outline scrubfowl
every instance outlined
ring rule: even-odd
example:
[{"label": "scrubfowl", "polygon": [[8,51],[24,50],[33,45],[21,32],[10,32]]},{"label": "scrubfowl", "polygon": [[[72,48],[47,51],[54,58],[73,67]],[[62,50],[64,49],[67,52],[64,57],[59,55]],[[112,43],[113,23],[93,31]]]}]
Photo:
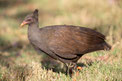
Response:
[{"label": "scrubfowl", "polygon": [[39,28],[38,14],[38,10],[36,8],[35,11],[31,14],[26,16],[23,22],[22,21],[21,27],[25,26],[23,25],[28,25],[28,37],[30,41],[30,42],[34,47],[36,50],[41,51],[53,58],[60,61],[64,63],[67,67],[66,73],[69,74],[73,73],[72,72],[72,69],[76,69],[77,66],[76,63],[80,58],[81,57],[85,54],[91,52],[99,50],[110,50],[111,48],[111,46],[105,42],[105,36],[98,32],[92,29],[87,28],[78,26],[66,25],[60,25],[48,26],[41,28]]}]

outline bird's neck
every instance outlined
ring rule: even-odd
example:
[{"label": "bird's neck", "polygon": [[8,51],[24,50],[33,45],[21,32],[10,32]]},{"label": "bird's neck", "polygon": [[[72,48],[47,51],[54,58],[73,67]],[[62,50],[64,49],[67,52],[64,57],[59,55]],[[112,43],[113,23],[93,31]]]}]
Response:
[{"label": "bird's neck", "polygon": [[28,28],[32,30],[32,29],[36,30],[37,29],[38,31],[39,27],[39,23],[37,22],[33,23],[28,25],[30,26]]},{"label": "bird's neck", "polygon": [[38,35],[39,31],[39,26],[38,22],[34,22],[36,23],[29,24],[28,31],[28,35],[29,39],[32,39],[34,36],[34,38],[38,37],[39,33]]},{"label": "bird's neck", "polygon": [[28,28],[28,32],[35,33],[38,31],[39,31],[39,23],[38,22],[34,22],[36,23],[29,24]]}]

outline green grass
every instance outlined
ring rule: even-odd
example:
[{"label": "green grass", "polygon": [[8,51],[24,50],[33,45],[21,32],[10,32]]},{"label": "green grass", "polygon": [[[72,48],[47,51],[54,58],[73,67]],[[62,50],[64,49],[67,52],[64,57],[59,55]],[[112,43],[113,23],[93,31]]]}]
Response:
[{"label": "green grass", "polygon": [[[60,0],[52,0],[54,1],[48,0],[31,0],[29,1],[24,1],[20,2],[16,1],[14,3],[10,3],[10,5],[4,7],[0,6],[0,22],[1,20],[0,27],[0,81],[74,81],[72,80],[81,81],[122,81],[122,22],[122,2],[118,0],[119,1],[114,4],[109,3],[109,0],[100,0],[102,1],[94,0],[86,0],[82,1]],[[55,25],[68,24],[77,25],[94,29],[106,35],[106,40],[111,46],[112,44],[112,50],[110,51],[99,51],[91,53],[89,53],[85,55],[78,61],[78,65],[81,66],[83,65],[83,69],[79,72],[79,76],[75,73],[71,79],[70,77],[65,75],[65,70],[66,70],[65,66],[61,63],[51,59],[44,54],[43,53],[37,54],[37,52],[33,49],[28,40],[27,35],[27,25],[23,28],[19,28],[19,26],[22,21],[26,15],[32,12],[32,11],[37,8],[39,9],[39,17],[40,27],[43,27],[49,25]]]}]

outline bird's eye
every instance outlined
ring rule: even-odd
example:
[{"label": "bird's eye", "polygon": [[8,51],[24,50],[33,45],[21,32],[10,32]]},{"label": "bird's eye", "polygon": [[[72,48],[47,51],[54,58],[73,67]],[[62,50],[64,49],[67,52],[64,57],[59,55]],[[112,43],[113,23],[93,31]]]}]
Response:
[{"label": "bird's eye", "polygon": [[29,19],[26,21],[31,21],[31,19]]}]

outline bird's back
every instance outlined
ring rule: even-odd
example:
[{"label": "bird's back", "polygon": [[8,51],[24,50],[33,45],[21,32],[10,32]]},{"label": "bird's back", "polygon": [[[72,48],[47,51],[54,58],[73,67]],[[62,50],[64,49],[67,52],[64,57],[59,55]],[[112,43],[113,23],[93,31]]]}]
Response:
[{"label": "bird's back", "polygon": [[80,27],[76,26],[64,25],[57,25],[55,26],[49,26],[42,28],[41,27],[41,31],[43,31],[46,33],[42,35],[44,36],[39,39],[41,39],[45,38],[45,44],[46,44],[48,49],[52,50],[59,54],[67,54],[67,53],[71,54],[75,54],[84,53],[89,50],[92,51],[101,50],[104,48],[99,46],[103,46],[100,44],[102,44],[106,41],[103,40],[105,40],[105,36],[100,33],[88,28]]}]

